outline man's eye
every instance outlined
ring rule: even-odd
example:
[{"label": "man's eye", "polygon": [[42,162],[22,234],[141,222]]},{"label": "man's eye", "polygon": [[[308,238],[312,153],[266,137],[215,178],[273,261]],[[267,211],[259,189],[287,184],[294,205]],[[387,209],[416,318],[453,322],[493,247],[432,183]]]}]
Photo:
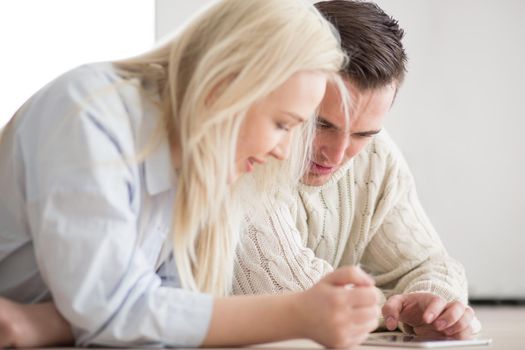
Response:
[{"label": "man's eye", "polygon": [[323,122],[317,122],[317,127],[322,129],[326,129],[330,127],[329,125]]}]

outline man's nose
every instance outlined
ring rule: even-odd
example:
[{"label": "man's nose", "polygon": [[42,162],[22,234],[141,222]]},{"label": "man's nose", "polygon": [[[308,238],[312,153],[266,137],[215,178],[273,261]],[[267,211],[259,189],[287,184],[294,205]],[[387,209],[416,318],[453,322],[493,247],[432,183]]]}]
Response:
[{"label": "man's nose", "polygon": [[350,143],[350,137],[344,133],[340,133],[340,134],[332,138],[329,146],[324,148],[324,154],[328,159],[331,165],[339,165],[345,157],[346,152],[349,147]]}]

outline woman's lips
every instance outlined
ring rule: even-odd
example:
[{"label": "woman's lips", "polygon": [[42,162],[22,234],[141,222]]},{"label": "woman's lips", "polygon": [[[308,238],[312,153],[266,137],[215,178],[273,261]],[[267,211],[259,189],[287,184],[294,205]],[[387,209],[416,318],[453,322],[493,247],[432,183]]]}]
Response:
[{"label": "woman's lips", "polygon": [[261,158],[253,157],[249,157],[246,162],[246,172],[252,172],[254,168],[255,163],[262,164],[266,163],[266,160]]},{"label": "woman's lips", "polygon": [[313,162],[311,162],[311,172],[318,175],[327,175],[331,173],[333,171],[334,167],[330,166],[331,167],[321,165],[317,163]]},{"label": "woman's lips", "polygon": [[252,172],[254,167],[254,164],[249,158],[246,162],[246,169],[245,169],[247,173]]}]

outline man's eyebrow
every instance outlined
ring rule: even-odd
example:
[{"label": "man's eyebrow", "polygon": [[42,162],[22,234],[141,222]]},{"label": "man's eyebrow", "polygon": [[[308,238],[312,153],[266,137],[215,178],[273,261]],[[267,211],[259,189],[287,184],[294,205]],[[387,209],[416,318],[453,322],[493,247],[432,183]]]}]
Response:
[{"label": "man's eyebrow", "polygon": [[303,117],[295,113],[289,111],[283,110],[282,109],[281,113],[285,114],[295,119],[299,122],[301,123],[305,122],[308,118]]},{"label": "man's eyebrow", "polygon": [[352,135],[363,136],[372,136],[377,134],[382,130],[380,129],[376,130],[362,131],[353,132],[351,133]]},{"label": "man's eyebrow", "polygon": [[324,116],[319,115],[318,116],[317,120],[322,123],[326,125],[325,126],[338,130],[340,130],[342,129],[338,126],[332,123],[323,117]]}]

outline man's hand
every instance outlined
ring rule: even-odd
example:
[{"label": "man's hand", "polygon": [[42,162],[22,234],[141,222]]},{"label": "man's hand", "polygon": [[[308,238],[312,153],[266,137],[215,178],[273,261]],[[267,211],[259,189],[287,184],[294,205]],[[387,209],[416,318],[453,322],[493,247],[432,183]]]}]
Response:
[{"label": "man's hand", "polygon": [[473,309],[457,301],[448,303],[442,298],[433,294],[425,292],[402,294],[391,296],[384,305],[382,311],[385,321],[386,327],[390,330],[394,330],[400,321],[406,326],[409,326],[418,337],[422,339],[469,339],[480,330],[481,326],[474,314]]}]

